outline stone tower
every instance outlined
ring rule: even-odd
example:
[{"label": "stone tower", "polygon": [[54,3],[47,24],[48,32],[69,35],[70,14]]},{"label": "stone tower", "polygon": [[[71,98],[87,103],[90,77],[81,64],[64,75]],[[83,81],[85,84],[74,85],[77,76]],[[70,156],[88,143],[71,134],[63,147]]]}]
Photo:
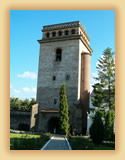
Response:
[{"label": "stone tower", "polygon": [[89,45],[90,40],[88,35],[83,27],[79,21],[64,23],[52,25],[44,26],[42,31],[43,33],[42,39],[37,41],[40,43],[39,69],[38,74],[37,92],[38,112],[36,127],[37,131],[48,131],[53,132],[54,128],[56,128],[56,132],[58,132],[59,102],[59,94],[61,85],[65,82],[66,88],[66,93],[68,101],[69,111],[69,122],[72,127],[76,128],[76,132],[85,134],[87,127],[87,113],[89,110],[89,104],[90,82],[90,58],[92,51],[91,47]]}]

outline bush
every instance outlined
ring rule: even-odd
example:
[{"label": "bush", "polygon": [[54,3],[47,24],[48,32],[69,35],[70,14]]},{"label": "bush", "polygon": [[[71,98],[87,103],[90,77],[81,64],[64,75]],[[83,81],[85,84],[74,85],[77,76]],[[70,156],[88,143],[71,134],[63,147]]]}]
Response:
[{"label": "bush", "polygon": [[97,111],[93,120],[93,122],[90,128],[90,136],[93,141],[93,143],[98,144],[100,144],[104,139],[104,127],[102,119],[102,115],[100,111]]}]

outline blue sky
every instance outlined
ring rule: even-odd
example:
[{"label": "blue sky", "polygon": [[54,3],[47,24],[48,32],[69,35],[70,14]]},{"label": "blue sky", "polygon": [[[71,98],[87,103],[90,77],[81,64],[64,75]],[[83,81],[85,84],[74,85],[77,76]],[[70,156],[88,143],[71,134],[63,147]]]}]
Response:
[{"label": "blue sky", "polygon": [[91,84],[95,83],[93,77],[97,73],[96,64],[99,58],[102,54],[104,50],[108,47],[112,48],[112,51],[115,52],[115,10],[11,10],[10,13],[10,96],[14,97],[18,97],[22,99],[36,97],[37,80],[37,76],[39,59],[39,52],[40,46],[37,40],[42,39],[42,34],[41,30],[44,25],[48,25],[68,22],[75,21],[80,21],[87,32],[91,40],[90,45],[93,51],[91,58]]}]

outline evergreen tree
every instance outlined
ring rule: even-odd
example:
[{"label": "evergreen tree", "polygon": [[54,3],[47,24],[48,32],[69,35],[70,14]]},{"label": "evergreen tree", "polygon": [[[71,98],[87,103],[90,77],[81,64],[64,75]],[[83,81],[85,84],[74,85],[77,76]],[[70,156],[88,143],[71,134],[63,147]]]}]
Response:
[{"label": "evergreen tree", "polygon": [[104,90],[102,89],[103,85],[98,83],[94,84],[96,85],[93,85],[95,95],[93,100],[92,98],[92,101],[93,105],[99,108],[103,108],[103,96]]},{"label": "evergreen tree", "polygon": [[95,96],[93,100],[92,101],[94,106],[104,110],[107,108],[113,110],[114,110],[115,106],[115,64],[114,59],[113,57],[114,53],[112,53],[110,48],[107,48],[103,53],[103,54],[99,60],[99,62],[97,66],[98,74],[98,76],[94,78],[99,82],[94,85],[93,85]]},{"label": "evergreen tree", "polygon": [[68,105],[67,101],[66,92],[65,85],[63,84],[60,89],[60,106],[59,104],[60,112],[59,123],[61,134],[67,135],[68,134],[69,126],[69,122],[68,124],[69,119],[68,112]]},{"label": "evergreen tree", "polygon": [[114,115],[113,111],[108,110],[107,114],[106,112],[105,123],[105,139],[107,140],[111,140],[113,136],[114,124]]},{"label": "evergreen tree", "polygon": [[104,139],[104,127],[102,119],[102,113],[99,111],[97,111],[93,120],[93,122],[90,128],[90,136],[93,141],[93,143],[98,144],[100,144]]}]

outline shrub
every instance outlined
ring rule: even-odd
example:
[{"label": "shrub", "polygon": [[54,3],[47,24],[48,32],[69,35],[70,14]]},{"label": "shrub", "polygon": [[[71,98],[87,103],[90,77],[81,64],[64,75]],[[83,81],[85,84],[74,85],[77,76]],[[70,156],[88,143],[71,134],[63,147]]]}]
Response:
[{"label": "shrub", "polygon": [[98,144],[100,144],[104,139],[104,127],[102,119],[102,115],[100,111],[97,111],[93,120],[93,122],[90,128],[90,136],[93,141],[93,143]]}]

